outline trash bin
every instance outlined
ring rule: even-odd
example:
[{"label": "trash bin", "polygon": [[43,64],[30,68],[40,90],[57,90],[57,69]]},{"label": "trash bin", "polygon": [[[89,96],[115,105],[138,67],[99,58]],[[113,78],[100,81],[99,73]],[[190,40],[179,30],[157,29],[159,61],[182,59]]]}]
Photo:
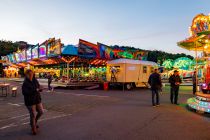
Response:
[{"label": "trash bin", "polygon": [[109,83],[108,82],[104,82],[104,90],[108,90],[109,86]]}]

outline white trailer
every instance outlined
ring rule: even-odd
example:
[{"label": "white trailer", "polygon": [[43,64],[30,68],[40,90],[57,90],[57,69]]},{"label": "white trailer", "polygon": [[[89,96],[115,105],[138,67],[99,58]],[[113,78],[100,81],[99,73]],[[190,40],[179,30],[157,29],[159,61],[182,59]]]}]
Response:
[{"label": "white trailer", "polygon": [[148,85],[148,78],[155,68],[158,68],[158,64],[150,61],[137,60],[125,59],[115,59],[117,60],[108,61],[107,66],[107,73],[106,78],[107,76],[107,82],[108,82],[112,84],[120,84],[124,86],[124,84],[127,89],[130,89],[134,87],[147,87]]}]

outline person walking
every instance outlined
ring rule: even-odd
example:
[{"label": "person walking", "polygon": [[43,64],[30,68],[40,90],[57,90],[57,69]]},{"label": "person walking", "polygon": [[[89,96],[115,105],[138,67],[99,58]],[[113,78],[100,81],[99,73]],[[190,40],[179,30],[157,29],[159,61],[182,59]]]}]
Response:
[{"label": "person walking", "polygon": [[32,70],[27,70],[25,73],[25,78],[22,87],[22,93],[24,97],[25,106],[26,106],[29,112],[30,116],[30,122],[32,134],[35,135],[37,134],[37,129],[40,127],[37,124],[40,117],[42,116],[43,112],[43,107],[41,102],[40,87],[40,86],[37,79],[35,78]]},{"label": "person walking", "polygon": [[176,70],[175,70],[173,75],[170,76],[169,81],[171,88],[170,99],[172,104],[174,104],[178,105],[178,101],[179,87],[182,81],[181,80],[180,75],[179,77],[179,72]]},{"label": "person walking", "polygon": [[194,73],[192,77],[193,89],[193,93],[195,96],[196,92],[196,85],[197,81],[196,83],[197,75],[195,70]]},{"label": "person walking", "polygon": [[48,79],[48,91],[52,91],[53,89],[51,86],[51,85],[53,78],[51,74],[49,72],[47,77]]},{"label": "person walking", "polygon": [[[156,69],[155,68],[154,73],[151,74],[149,78],[148,82],[151,87],[152,95],[152,105],[153,107],[158,106],[160,105],[159,96],[159,89],[160,91],[162,87],[162,83],[160,74],[158,73],[158,69]],[[155,95],[156,97],[156,103],[155,100]]]}]

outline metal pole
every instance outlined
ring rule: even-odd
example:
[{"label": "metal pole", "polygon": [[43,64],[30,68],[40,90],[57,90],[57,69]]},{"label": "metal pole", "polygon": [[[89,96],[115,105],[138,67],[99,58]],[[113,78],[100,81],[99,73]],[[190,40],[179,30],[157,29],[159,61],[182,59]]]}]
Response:
[{"label": "metal pole", "polygon": [[67,82],[69,82],[69,62],[67,62]]},{"label": "metal pole", "polygon": [[196,78],[195,76],[196,80],[196,95],[198,90],[197,84],[198,86],[198,60],[197,47],[197,42],[195,42],[195,48],[196,62]]},{"label": "metal pole", "polygon": [[124,77],[123,88],[123,92],[125,92],[125,84],[126,72],[126,64],[124,62]]},{"label": "metal pole", "polygon": [[73,64],[73,80],[75,75],[74,72],[74,62]]}]

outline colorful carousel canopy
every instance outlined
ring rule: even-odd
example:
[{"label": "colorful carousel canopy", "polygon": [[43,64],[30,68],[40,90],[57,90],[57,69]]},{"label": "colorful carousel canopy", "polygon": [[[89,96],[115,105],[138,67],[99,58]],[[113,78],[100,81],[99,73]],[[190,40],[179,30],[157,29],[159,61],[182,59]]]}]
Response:
[{"label": "colorful carousel canopy", "polygon": [[180,47],[191,51],[195,51],[195,50],[199,51],[203,51],[206,44],[205,41],[206,35],[200,35],[202,36],[191,37],[183,41],[177,43],[179,47],[180,45]]},{"label": "colorful carousel canopy", "polygon": [[201,51],[210,51],[210,15],[199,14],[193,19],[192,24],[190,28],[190,31],[191,37],[190,37],[185,40],[181,41],[177,43],[178,45],[179,46],[183,48],[192,51],[196,51],[194,50]]}]

